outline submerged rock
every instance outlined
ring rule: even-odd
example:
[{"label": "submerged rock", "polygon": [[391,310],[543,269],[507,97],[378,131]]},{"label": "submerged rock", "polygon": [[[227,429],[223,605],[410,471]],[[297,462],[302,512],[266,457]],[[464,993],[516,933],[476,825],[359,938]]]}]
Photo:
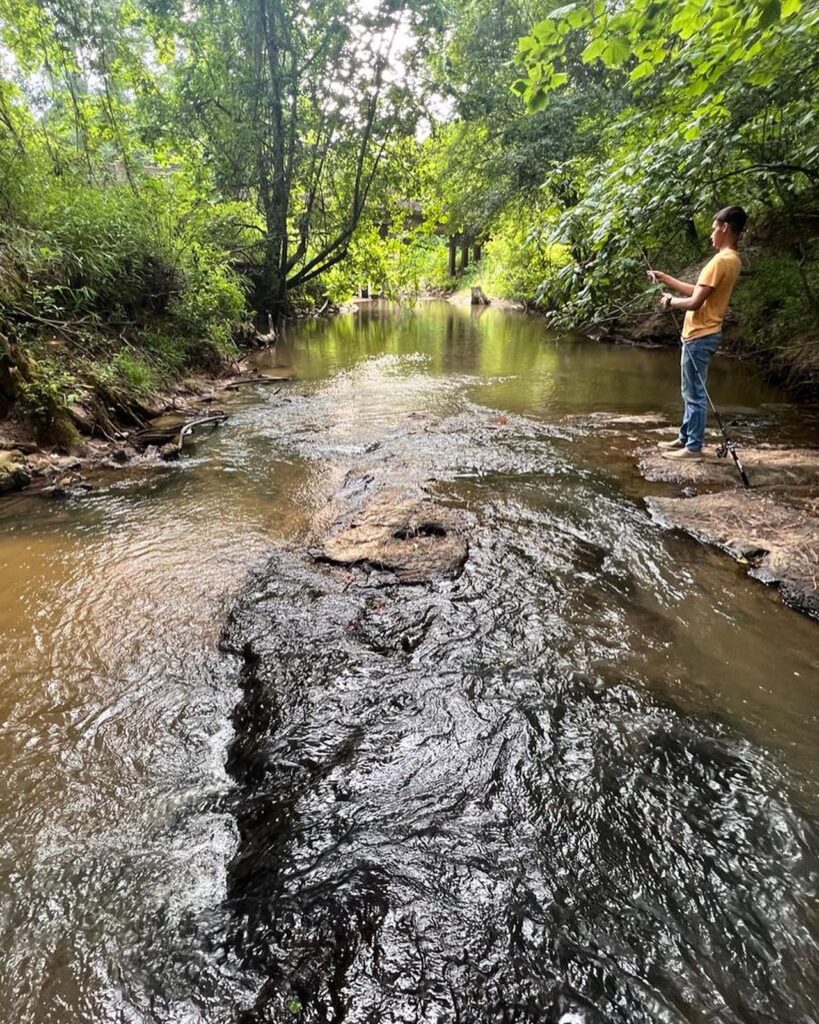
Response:
[{"label": "submerged rock", "polygon": [[566,420],[570,422],[577,422],[590,423],[597,427],[616,429],[621,428],[644,427],[649,428],[665,426],[669,423],[668,417],[659,412],[639,413],[618,413],[599,411],[594,413],[567,416]]},{"label": "submerged rock", "polygon": [[789,801],[775,760],[717,720],[684,714],[626,681],[614,662],[607,685],[583,668],[582,642],[566,637],[575,665],[560,660],[560,630],[542,636],[554,579],[514,532],[492,537],[492,558],[470,560],[463,580],[377,588],[285,549],[273,553],[235,609],[222,643],[242,667],[229,764],[240,844],[228,874],[229,948],[260,985],[251,1004],[237,1016],[241,1024],[347,1021],[577,1021],[649,1024],[658,1006],[735,1007],[734,1021],[809,1019],[815,1005],[806,979],[817,966],[809,923],[814,834]]},{"label": "submerged rock", "polygon": [[459,517],[454,511],[438,506],[430,498],[398,490],[386,490],[378,493],[353,513],[345,512],[332,523],[315,555],[320,560],[342,565],[371,567],[391,571],[403,582],[419,582],[441,577],[456,577],[461,570],[469,552]]},{"label": "submerged rock", "polygon": [[[222,646],[234,658],[240,690],[229,760],[238,845],[227,875],[228,953],[259,984],[252,1001],[236,1018],[243,1024],[300,1022],[577,1021],[641,1024],[725,1013],[738,1022],[813,1018],[816,950],[810,915],[815,836],[788,798],[779,763],[716,717],[691,715],[655,698],[651,665],[677,679],[687,658],[701,672],[699,653],[676,649],[675,609],[694,591],[666,558],[648,558],[658,534],[632,502],[614,501],[538,422],[475,407],[455,415],[358,413],[372,367],[286,409],[272,402],[266,428],[286,450],[323,467],[332,490],[311,524],[312,558],[290,545],[276,549],[236,604]],[[338,416],[339,400],[348,396],[355,415]],[[447,495],[445,508],[423,488]]]},{"label": "submerged rock", "polygon": [[788,603],[819,618],[819,499],[808,499],[803,508],[796,508],[769,494],[741,489],[699,495],[689,498],[654,497],[648,499],[649,508],[658,520],[665,525],[682,529],[707,542],[720,546],[737,558],[750,564],[752,575],[766,582],[778,585]]}]

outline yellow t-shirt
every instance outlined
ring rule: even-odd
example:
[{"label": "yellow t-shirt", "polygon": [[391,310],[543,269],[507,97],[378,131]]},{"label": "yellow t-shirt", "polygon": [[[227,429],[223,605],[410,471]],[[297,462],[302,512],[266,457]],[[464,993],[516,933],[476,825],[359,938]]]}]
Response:
[{"label": "yellow t-shirt", "polygon": [[732,292],[743,263],[734,249],[722,249],[705,266],[698,277],[697,284],[711,286],[713,290],[698,310],[690,310],[686,313],[682,333],[682,341],[688,341],[720,331],[729,303]]}]

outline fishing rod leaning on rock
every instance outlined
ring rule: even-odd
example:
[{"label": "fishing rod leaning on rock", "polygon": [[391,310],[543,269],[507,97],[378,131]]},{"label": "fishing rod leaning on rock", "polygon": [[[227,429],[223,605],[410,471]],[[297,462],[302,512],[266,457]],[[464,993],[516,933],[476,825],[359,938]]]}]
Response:
[{"label": "fishing rod leaning on rock", "polygon": [[[670,307],[665,307],[675,325],[679,336],[684,358],[687,352],[691,364],[701,384],[710,407],[715,416],[723,437],[722,442],[715,448],[715,453],[720,460],[730,455],[734,463],[743,486],[747,489],[751,488],[750,481],[738,455],[736,442],[728,435],[719,412],[712,399],[705,382],[694,359],[682,338],[682,324]],[[642,254],[650,275],[654,273],[647,255],[644,250]]]}]

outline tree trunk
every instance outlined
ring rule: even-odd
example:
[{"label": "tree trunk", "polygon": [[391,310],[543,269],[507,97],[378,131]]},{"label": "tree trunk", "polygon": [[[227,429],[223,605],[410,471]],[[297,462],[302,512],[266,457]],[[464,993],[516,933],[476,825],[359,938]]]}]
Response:
[{"label": "tree trunk", "polygon": [[448,259],[448,276],[453,279],[456,275],[457,269],[456,265],[457,251],[457,235],[450,235],[448,239],[449,246]]},{"label": "tree trunk", "polygon": [[465,234],[461,241],[461,259],[460,272],[462,273],[467,269],[469,262],[469,242]]}]

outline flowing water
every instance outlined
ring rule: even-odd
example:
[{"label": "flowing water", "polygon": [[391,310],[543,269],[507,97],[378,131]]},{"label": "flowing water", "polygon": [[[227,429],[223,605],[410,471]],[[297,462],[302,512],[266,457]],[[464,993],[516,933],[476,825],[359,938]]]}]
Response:
[{"label": "flowing water", "polygon": [[[539,321],[496,309],[475,313],[434,303],[401,313],[381,308],[292,329],[276,353],[261,356],[262,369],[284,365],[297,378],[280,389],[250,388],[230,398],[228,423],[175,466],[146,462],[100,479],[95,492],[60,503],[25,494],[0,502],[0,871],[0,1020],[12,1022],[228,1022],[250,1007],[249,1020],[448,1021],[811,1021],[819,1018],[816,900],[818,782],[815,758],[819,655],[817,624],[788,609],[726,557],[651,523],[631,456],[640,433],[602,434],[590,412],[678,412],[679,369],[675,353],[614,348],[545,334]],[[314,521],[349,472],[386,474],[424,485],[466,517],[471,554],[461,578],[429,587],[376,587],[352,574],[316,567],[304,553]],[[746,366],[718,359],[712,387],[746,434],[816,438]]]}]

